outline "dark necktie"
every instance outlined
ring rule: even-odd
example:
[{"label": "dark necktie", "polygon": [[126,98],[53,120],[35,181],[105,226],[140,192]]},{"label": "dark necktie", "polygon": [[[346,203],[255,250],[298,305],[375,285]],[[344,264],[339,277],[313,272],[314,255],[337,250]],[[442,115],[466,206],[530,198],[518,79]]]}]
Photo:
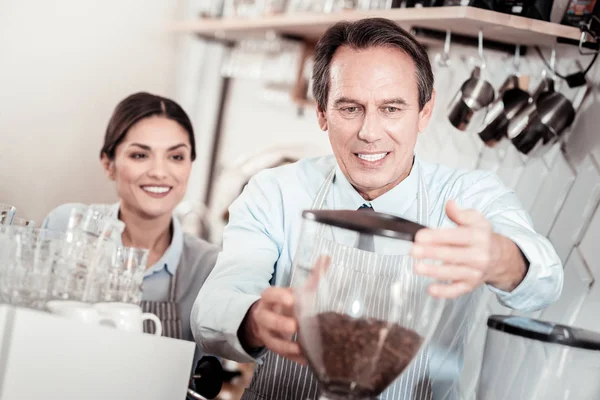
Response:
[{"label": "dark necktie", "polygon": [[[374,252],[374,238],[372,234],[359,233],[358,241],[357,242],[356,247],[361,250],[372,252]],[[364,204],[359,207],[358,211],[373,212],[373,208],[370,205]]]}]

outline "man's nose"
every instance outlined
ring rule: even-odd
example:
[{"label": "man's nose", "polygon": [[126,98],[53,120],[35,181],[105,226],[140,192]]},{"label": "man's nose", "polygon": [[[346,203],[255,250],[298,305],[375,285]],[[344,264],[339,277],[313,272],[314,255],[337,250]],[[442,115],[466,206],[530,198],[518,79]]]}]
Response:
[{"label": "man's nose", "polygon": [[375,109],[366,113],[364,118],[362,127],[358,135],[359,139],[364,141],[370,143],[377,141],[381,136],[383,132],[381,121],[380,122],[381,117]]}]

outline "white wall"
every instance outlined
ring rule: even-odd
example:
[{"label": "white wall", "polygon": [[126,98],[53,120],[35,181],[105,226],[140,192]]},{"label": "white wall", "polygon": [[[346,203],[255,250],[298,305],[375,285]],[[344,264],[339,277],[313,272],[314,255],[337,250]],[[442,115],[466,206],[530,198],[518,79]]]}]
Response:
[{"label": "white wall", "polygon": [[[285,157],[295,159],[331,153],[331,149],[327,134],[318,127],[315,108],[307,107],[300,111],[298,107],[290,101],[289,94],[284,92],[276,95],[265,93],[260,82],[249,79],[233,79],[226,106],[220,150],[217,156],[217,177],[211,189],[209,222],[211,226],[210,239],[216,243],[221,243],[224,224],[222,217],[231,203],[239,194],[242,187],[252,175],[261,169],[276,166],[278,161]],[[191,183],[190,190],[195,185]]]},{"label": "white wall", "polygon": [[40,221],[49,209],[66,201],[99,202],[115,200],[114,187],[104,176],[97,159],[105,128],[113,108],[124,96],[142,90],[173,97],[176,91],[175,68],[178,38],[164,30],[166,22],[178,18],[183,0],[113,0],[91,1],[67,0],[48,1],[22,0],[2,0],[0,4],[0,201],[15,205],[22,216]]}]

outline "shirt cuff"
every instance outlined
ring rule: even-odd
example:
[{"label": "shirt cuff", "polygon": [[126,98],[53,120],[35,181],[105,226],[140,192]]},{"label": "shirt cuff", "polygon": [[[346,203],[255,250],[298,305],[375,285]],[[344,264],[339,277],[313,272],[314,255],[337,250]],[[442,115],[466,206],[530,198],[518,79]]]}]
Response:
[{"label": "shirt cuff", "polygon": [[497,288],[491,285],[487,285],[490,290],[497,295],[500,302],[507,307],[514,309],[522,309],[524,306],[531,298],[531,289],[535,286],[536,278],[533,265],[530,265],[524,278],[515,289],[509,292]]},{"label": "shirt cuff", "polygon": [[[227,315],[220,316],[225,320],[225,325],[223,331],[228,341],[233,354],[225,357],[226,358],[234,359],[239,362],[254,362],[259,364],[263,363],[261,359],[267,351],[265,347],[249,353],[243,347],[238,337],[238,332],[242,322],[248,311],[253,304],[260,299],[261,296],[245,294],[236,294],[231,296],[227,310]],[[228,323],[234,321],[236,323]]]},{"label": "shirt cuff", "polygon": [[510,308],[525,312],[539,310],[554,302],[560,293],[560,289],[554,296],[554,287],[562,287],[562,281],[559,286],[556,281],[558,277],[552,275],[552,269],[540,264],[546,262],[553,264],[553,259],[549,253],[552,249],[546,238],[529,231],[513,229],[506,229],[505,232],[496,231],[496,233],[503,235],[515,243],[521,251],[529,263],[528,269],[524,278],[515,289],[509,292],[501,290],[490,285],[487,285],[490,290],[497,295],[498,300],[504,305]]}]

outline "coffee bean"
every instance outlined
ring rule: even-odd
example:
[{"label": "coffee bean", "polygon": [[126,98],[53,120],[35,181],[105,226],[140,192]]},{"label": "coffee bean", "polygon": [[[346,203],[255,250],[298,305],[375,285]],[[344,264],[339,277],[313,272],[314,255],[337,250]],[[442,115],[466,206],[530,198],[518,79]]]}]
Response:
[{"label": "coffee bean", "polygon": [[349,397],[376,397],[387,388],[410,363],[421,347],[422,337],[412,330],[390,322],[364,318],[358,319],[347,315],[331,312],[326,312],[305,319],[300,323],[299,340],[313,370],[328,393]]}]

